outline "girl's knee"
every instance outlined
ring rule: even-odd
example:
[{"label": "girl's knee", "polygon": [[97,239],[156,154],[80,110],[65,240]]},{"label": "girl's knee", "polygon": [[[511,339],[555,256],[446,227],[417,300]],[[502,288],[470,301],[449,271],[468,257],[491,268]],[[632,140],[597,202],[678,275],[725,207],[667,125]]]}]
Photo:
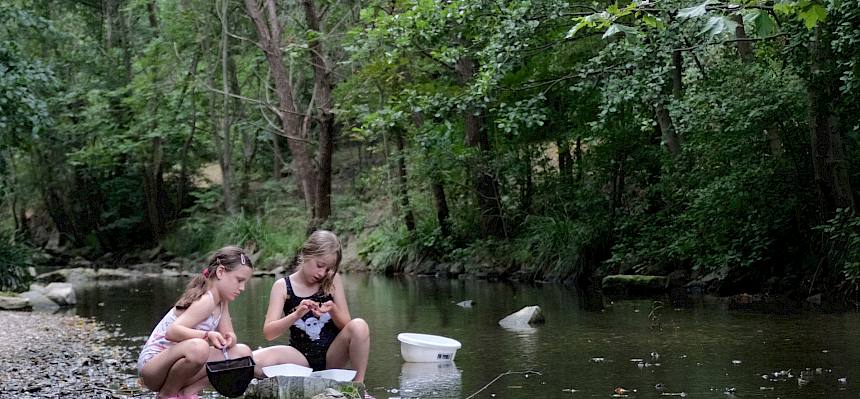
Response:
[{"label": "girl's knee", "polygon": [[369,327],[366,321],[360,318],[356,318],[351,320],[345,327],[355,336],[360,337],[369,337]]},{"label": "girl's knee", "polygon": [[243,344],[236,344],[232,350],[234,353],[233,357],[240,357],[251,356],[252,354],[252,350],[247,345]]},{"label": "girl's knee", "polygon": [[203,339],[197,338],[186,340],[186,347],[184,355],[187,361],[197,364],[204,364],[208,360],[209,354],[209,343]]}]

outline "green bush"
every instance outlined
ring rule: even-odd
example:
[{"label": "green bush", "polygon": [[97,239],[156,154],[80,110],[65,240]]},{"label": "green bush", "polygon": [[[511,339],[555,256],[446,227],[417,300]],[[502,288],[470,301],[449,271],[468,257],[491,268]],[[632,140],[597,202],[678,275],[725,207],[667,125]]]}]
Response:
[{"label": "green bush", "polygon": [[0,244],[0,291],[22,292],[27,290],[32,279],[26,269],[31,265],[30,260],[32,253],[32,248],[14,238],[11,234],[5,233],[0,233],[0,239],[2,239],[2,244]]},{"label": "green bush", "polygon": [[857,293],[860,289],[860,216],[846,209],[839,209],[834,217],[815,229],[823,233],[825,237],[827,258],[833,271],[841,275],[844,280],[842,287],[844,293]]},{"label": "green bush", "polygon": [[307,223],[303,209],[285,206],[273,207],[266,206],[260,213],[254,214],[242,212],[232,216],[212,212],[211,210],[199,210],[181,221],[182,225],[162,242],[172,253],[194,256],[204,256],[225,245],[240,245],[258,250],[260,255],[256,267],[268,268],[277,264],[285,263],[292,259],[305,239],[305,231]]}]

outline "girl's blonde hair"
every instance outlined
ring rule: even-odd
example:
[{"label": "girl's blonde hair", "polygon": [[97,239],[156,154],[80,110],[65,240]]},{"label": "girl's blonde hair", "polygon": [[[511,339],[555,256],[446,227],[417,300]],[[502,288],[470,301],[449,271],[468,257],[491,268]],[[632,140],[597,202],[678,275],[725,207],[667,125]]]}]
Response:
[{"label": "girl's blonde hair", "polygon": [[226,246],[213,253],[209,260],[207,267],[199,274],[194,277],[188,284],[184,292],[174,306],[178,309],[186,309],[195,301],[205,294],[208,280],[216,278],[216,274],[218,266],[222,266],[228,271],[232,271],[243,266],[247,266],[253,268],[251,261],[245,253],[243,249],[237,246]]},{"label": "girl's blonde hair", "polygon": [[329,266],[329,270],[324,278],[320,282],[320,288],[326,294],[331,293],[333,285],[334,276],[338,273],[339,267],[342,257],[342,250],[341,245],[336,235],[330,231],[324,230],[317,230],[310,235],[303,245],[298,256],[298,265],[303,266],[305,261],[315,257],[336,254],[336,260],[334,264]]}]

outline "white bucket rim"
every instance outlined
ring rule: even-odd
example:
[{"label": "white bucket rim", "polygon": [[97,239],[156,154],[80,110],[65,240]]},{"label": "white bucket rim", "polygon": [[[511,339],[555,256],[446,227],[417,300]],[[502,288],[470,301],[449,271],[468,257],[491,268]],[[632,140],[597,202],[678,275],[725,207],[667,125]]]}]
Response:
[{"label": "white bucket rim", "polygon": [[415,333],[401,333],[396,337],[400,342],[424,348],[444,349],[455,350],[461,348],[461,344],[459,341],[446,337],[436,335]]}]

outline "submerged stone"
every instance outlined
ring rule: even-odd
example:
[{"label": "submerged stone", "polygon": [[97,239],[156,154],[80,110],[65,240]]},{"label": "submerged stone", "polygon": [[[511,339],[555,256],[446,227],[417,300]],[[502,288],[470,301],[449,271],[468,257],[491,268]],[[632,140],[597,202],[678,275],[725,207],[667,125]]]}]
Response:
[{"label": "submerged stone", "polygon": [[345,397],[359,397],[366,389],[363,383],[357,382],[341,382],[334,380],[322,378],[287,376],[276,376],[259,381],[255,384],[250,385],[245,393],[244,398],[249,399],[311,399],[320,394],[332,393],[327,389],[332,389],[338,392],[343,393]]}]

